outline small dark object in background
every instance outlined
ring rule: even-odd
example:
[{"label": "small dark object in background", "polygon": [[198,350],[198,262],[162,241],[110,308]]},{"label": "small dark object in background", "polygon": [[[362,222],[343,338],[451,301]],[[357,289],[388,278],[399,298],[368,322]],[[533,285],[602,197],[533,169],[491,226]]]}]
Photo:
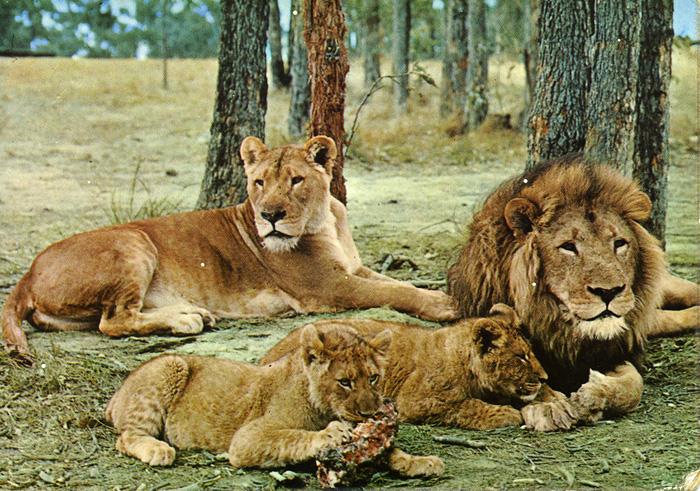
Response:
[{"label": "small dark object in background", "polygon": [[174,177],[178,175],[178,172],[174,169],[169,169],[165,171],[165,173],[167,176]]},{"label": "small dark object in background", "polygon": [[387,465],[388,450],[391,446],[398,428],[396,409],[393,400],[386,398],[376,414],[371,418],[356,425],[353,430],[351,440],[338,447],[325,449],[317,457],[317,477],[321,486],[325,488],[340,486],[349,486],[355,483],[369,478],[378,467]]}]

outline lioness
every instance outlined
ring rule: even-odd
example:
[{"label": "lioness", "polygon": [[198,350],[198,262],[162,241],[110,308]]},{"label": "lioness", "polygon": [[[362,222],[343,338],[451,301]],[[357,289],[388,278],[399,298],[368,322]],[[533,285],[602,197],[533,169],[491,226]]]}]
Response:
[{"label": "lioness", "polygon": [[[463,320],[453,325],[435,330],[401,323],[361,319],[341,319],[320,321],[312,324],[323,334],[351,327],[365,336],[373,336],[385,331],[394,332],[394,337],[386,358],[385,374],[379,387],[386,396],[395,399],[400,420],[414,423],[427,422],[473,429],[488,429],[521,424],[523,420],[519,410],[506,404],[522,405],[536,399],[553,399],[565,397],[547,388],[541,392],[542,382],[548,378],[520,330],[520,323],[513,309],[503,304],[497,304],[492,308],[490,317]],[[298,328],[280,341],[260,360],[261,365],[272,363],[299,349],[305,331]]]},{"label": "lioness", "polygon": [[[639,404],[642,391],[642,380],[639,371],[647,334],[667,334],[695,328],[700,324],[700,289],[693,283],[671,276],[665,268],[662,248],[641,224],[649,217],[651,202],[634,181],[605,165],[586,162],[581,156],[574,155],[543,164],[503,183],[486,200],[482,208],[474,215],[468,239],[457,262],[448,272],[449,290],[458,301],[464,316],[484,315],[493,303],[502,302],[513,305],[527,327],[534,351],[549,375],[552,388],[567,393],[574,392],[571,401],[576,410],[559,402],[528,406],[524,412],[526,424],[539,429],[555,429],[569,426],[577,421],[592,422],[606,413],[611,415],[629,412]],[[579,414],[573,421],[567,421],[569,414]]]},{"label": "lioness", "polygon": [[219,318],[233,318],[386,306],[428,319],[441,321],[456,318],[456,308],[451,298],[442,292],[422,290],[371,271],[362,265],[348,226],[345,207],[330,194],[331,170],[337,153],[332,139],[317,135],[302,146],[290,145],[270,150],[255,136],[244,139],[240,151],[246,169],[248,200],[237,206],[223,209],[190,212],[114,226],[76,235],[48,247],[39,255],[7,299],[2,316],[3,337],[7,348],[27,356],[29,346],[20,325],[25,318],[36,327],[53,330],[98,329],[109,336],[138,335],[169,331],[175,334],[196,334]]},{"label": "lioness", "polygon": [[[314,326],[306,326],[300,334],[301,351],[265,367],[221,359],[193,356],[162,355],[143,364],[132,372],[107,405],[106,417],[120,433],[115,448],[150,465],[171,465],[175,458],[175,448],[202,448],[217,452],[228,452],[229,460],[234,467],[275,467],[311,459],[327,446],[337,446],[352,433],[349,422],[358,422],[373,415],[383,401],[378,389],[382,380],[386,354],[392,341],[391,331],[384,331],[370,338],[364,338],[351,328],[338,329],[331,333],[320,334]],[[442,474],[444,466],[438,457],[414,457],[396,449],[390,449],[389,464],[391,469],[408,476],[426,476]]]}]

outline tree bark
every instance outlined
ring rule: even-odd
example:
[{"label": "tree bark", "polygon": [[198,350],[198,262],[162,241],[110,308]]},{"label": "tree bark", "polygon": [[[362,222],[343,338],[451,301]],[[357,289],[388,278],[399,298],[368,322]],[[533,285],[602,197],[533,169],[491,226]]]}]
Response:
[{"label": "tree bark", "polygon": [[586,117],[588,125],[585,141],[584,154],[589,160],[607,164],[620,170],[628,175],[632,175],[632,164],[634,149],[634,136],[636,124],[637,86],[639,66],[639,52],[641,17],[642,9],[639,0],[610,0],[596,2],[594,12],[594,34],[589,52],[591,56],[591,82],[588,98]]},{"label": "tree bark", "polygon": [[281,89],[289,86],[290,79],[288,74],[285,69],[282,52],[280,13],[278,0],[269,0],[269,22],[268,33],[271,57],[271,84],[273,89]]},{"label": "tree bark", "polygon": [[467,20],[468,0],[450,0],[445,6],[445,44],[443,61],[441,103],[440,110],[442,116],[448,116],[457,110],[461,122],[464,123],[464,112],[467,96],[467,73],[469,54]]},{"label": "tree bark", "polygon": [[454,91],[453,82],[455,43],[453,32],[453,13],[455,0],[445,0],[443,13],[444,41],[442,61],[441,82],[440,109],[440,116],[445,117],[450,116],[454,110]]},{"label": "tree bark", "polygon": [[196,208],[214,208],[240,203],[246,198],[246,180],[238,148],[245,137],[251,135],[264,139],[264,125],[267,106],[267,90],[265,49],[268,18],[268,0],[226,0],[221,3],[221,30],[216,97],[206,167]]},{"label": "tree bark", "polygon": [[664,243],[667,205],[667,174],[669,163],[669,88],[671,77],[671,59],[673,35],[673,0],[642,0],[642,21],[641,44],[639,55],[639,82],[637,86],[637,121],[634,145],[633,176],[652,200],[652,210],[651,217],[645,225],[649,231]]},{"label": "tree bark", "polygon": [[469,130],[477,128],[484,120],[488,112],[488,55],[486,28],[486,13],[484,0],[469,0],[467,18],[469,61],[467,71],[466,125]]},{"label": "tree bark", "polygon": [[363,51],[364,82],[365,88],[369,88],[377,78],[381,77],[380,66],[380,52],[381,44],[379,0],[364,0],[363,17],[364,28]]},{"label": "tree bark", "polygon": [[523,0],[523,61],[525,72],[525,81],[524,106],[521,121],[522,130],[526,131],[531,106],[534,99],[535,84],[537,79],[538,53],[538,21],[540,10],[540,0]]},{"label": "tree bark", "polygon": [[588,0],[542,0],[539,21],[539,37],[538,46],[539,60],[537,81],[528,124],[528,155],[527,170],[544,161],[573,152],[580,152],[584,148],[586,133],[585,115],[590,73],[584,41],[592,30],[592,10]]},{"label": "tree bark", "polygon": [[[292,74],[291,75],[295,45],[295,39],[294,22],[295,18],[303,19],[303,16],[299,15],[301,10],[301,2],[298,0],[290,0],[289,19],[289,24],[287,34],[287,51],[286,49],[287,57],[287,72],[290,84],[291,84]],[[299,36],[303,36],[303,26],[299,35]]]},{"label": "tree bark", "polygon": [[308,122],[311,103],[311,94],[309,81],[307,49],[304,40],[304,16],[301,10],[301,0],[292,0],[292,17],[290,23],[290,35],[294,42],[292,55],[291,76],[291,96],[288,123],[288,131],[290,136],[295,139],[299,139],[305,135]]},{"label": "tree bark", "polygon": [[349,68],[345,40],[347,30],[340,0],[304,0],[305,29],[304,34],[308,56],[308,66],[311,83],[311,107],[310,136],[325,135],[333,139],[337,145],[338,155],[333,170],[333,179],[331,183],[331,193],[344,204],[346,203],[346,192],[343,174],[344,156],[344,135],[345,78]]},{"label": "tree bark", "polygon": [[394,91],[395,105],[397,113],[402,114],[408,112],[409,64],[409,46],[411,21],[410,0],[393,0],[393,67],[394,75],[398,77],[397,82],[394,87]]}]

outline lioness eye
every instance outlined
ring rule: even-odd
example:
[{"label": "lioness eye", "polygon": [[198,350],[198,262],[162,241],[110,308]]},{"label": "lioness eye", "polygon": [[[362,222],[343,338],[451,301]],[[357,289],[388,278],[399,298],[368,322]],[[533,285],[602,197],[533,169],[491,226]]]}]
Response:
[{"label": "lioness eye", "polygon": [[291,182],[292,186],[296,185],[304,181],[304,177],[300,176],[294,176],[291,180]]},{"label": "lioness eye", "polygon": [[574,242],[570,241],[567,241],[559,246],[559,250],[560,249],[569,253],[576,254],[578,253],[577,248]]},{"label": "lioness eye", "polygon": [[375,385],[377,382],[379,378],[380,377],[376,374],[374,374],[369,377],[369,381],[371,385]]},{"label": "lioness eye", "polygon": [[618,251],[629,243],[624,239],[618,239],[614,241],[614,248],[616,252],[620,252]]},{"label": "lioness eye", "polygon": [[263,187],[264,183],[265,182],[261,179],[256,179],[254,182],[257,186],[262,187]]},{"label": "lioness eye", "polygon": [[338,381],[339,385],[340,385],[345,388],[350,389],[352,385],[352,382],[348,379],[339,379]]}]

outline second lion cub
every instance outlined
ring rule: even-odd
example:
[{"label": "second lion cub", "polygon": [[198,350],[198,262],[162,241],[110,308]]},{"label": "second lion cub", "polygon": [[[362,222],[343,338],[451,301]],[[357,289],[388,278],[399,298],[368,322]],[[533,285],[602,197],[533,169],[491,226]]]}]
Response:
[{"label": "second lion cub", "polygon": [[[162,355],[145,363],[132,372],[108,404],[106,417],[120,433],[116,445],[119,451],[151,465],[169,465],[175,460],[175,448],[203,448],[218,452],[228,452],[230,463],[236,467],[276,467],[313,458],[325,447],[339,445],[351,432],[350,422],[359,422],[373,415],[383,402],[378,390],[383,374],[386,353],[392,341],[391,331],[383,331],[365,339],[351,328],[338,329],[326,335],[319,333],[315,327],[307,326],[300,333],[300,351],[266,367],[220,359],[194,356]],[[445,465],[438,457],[414,457],[394,448],[389,456],[389,467],[402,474],[412,476],[441,474]]]},{"label": "second lion cub", "polygon": [[[370,336],[389,330],[394,333],[380,389],[388,397],[395,399],[400,420],[410,422],[428,422],[473,429],[486,429],[522,424],[521,412],[508,404],[522,405],[534,400],[564,397],[541,383],[548,377],[522,334],[517,316],[513,309],[503,304],[497,304],[492,308],[490,317],[464,320],[440,329],[427,329],[400,323],[364,319],[338,319],[313,323],[321,333],[329,333],[337,329],[353,328],[363,335]],[[283,339],[262,358],[261,364],[272,363],[297,349],[302,331],[296,330]]]}]

